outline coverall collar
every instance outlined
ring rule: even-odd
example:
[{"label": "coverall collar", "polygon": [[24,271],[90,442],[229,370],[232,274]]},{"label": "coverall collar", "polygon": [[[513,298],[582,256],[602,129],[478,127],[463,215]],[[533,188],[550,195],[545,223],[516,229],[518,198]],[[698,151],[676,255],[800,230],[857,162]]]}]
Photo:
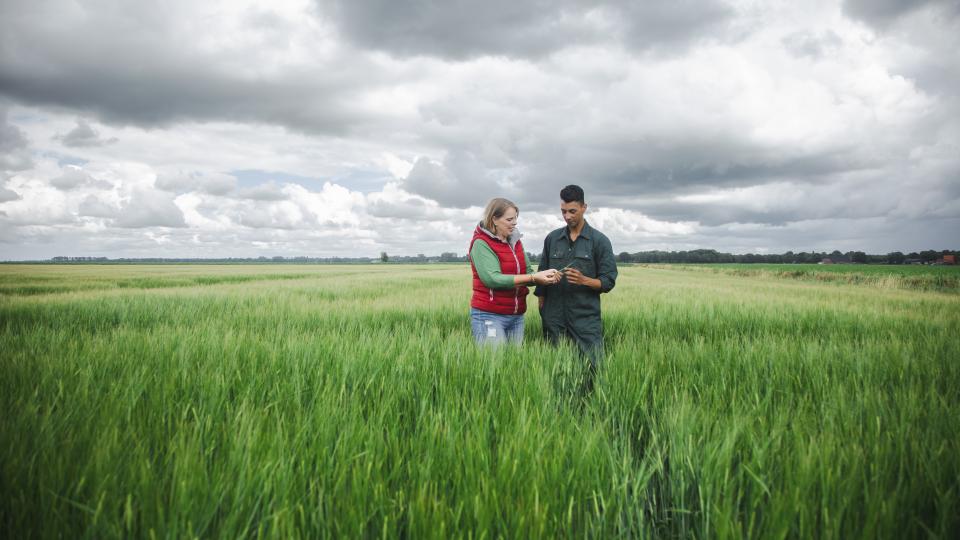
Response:
[{"label": "coverall collar", "polygon": [[[590,240],[593,229],[585,219],[584,224],[578,237],[583,237]],[[563,230],[562,236],[568,240],[570,240],[569,233],[569,226],[565,226]]]}]

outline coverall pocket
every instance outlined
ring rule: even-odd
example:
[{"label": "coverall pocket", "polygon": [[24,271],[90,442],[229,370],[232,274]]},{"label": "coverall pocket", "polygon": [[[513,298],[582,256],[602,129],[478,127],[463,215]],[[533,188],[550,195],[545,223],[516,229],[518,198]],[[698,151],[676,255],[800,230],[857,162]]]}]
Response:
[{"label": "coverall pocket", "polygon": [[589,255],[575,255],[570,266],[576,268],[587,277],[595,278],[597,273],[595,263]]}]

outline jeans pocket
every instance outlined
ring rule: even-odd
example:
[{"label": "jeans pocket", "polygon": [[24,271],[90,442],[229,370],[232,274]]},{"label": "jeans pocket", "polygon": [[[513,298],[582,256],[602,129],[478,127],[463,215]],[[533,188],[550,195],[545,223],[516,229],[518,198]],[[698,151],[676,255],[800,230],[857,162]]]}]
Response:
[{"label": "jeans pocket", "polygon": [[507,333],[505,324],[502,316],[477,310],[478,311],[471,311],[471,328],[472,334],[476,342],[480,344],[486,343],[497,344],[504,341]]}]

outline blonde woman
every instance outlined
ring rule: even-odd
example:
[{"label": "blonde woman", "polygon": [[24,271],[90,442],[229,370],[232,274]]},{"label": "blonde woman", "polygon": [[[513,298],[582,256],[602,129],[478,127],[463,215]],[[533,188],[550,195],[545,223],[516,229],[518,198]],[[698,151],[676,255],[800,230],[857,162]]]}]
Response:
[{"label": "blonde woman", "polygon": [[498,345],[505,342],[518,343],[522,342],[524,331],[524,316],[529,285],[548,285],[558,283],[560,275],[555,269],[534,273],[521,243],[522,234],[517,230],[518,208],[513,202],[503,198],[494,198],[486,206],[482,220],[476,227],[470,246],[469,252],[473,278],[473,294],[471,300],[471,327],[473,335],[478,344]]}]

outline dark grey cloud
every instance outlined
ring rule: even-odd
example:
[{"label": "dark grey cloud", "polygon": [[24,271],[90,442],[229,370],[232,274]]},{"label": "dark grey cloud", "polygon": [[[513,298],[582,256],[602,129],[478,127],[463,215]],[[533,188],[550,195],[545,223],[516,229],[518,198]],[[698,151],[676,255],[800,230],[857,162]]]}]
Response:
[{"label": "dark grey cloud", "polygon": [[927,249],[947,249],[956,243],[954,231],[960,227],[960,219],[933,221],[882,218],[868,219],[849,219],[842,217],[801,222],[782,227],[746,228],[732,224],[702,229],[699,233],[683,240],[689,243],[689,248],[716,246],[720,238],[726,247],[719,250],[737,253],[758,252],[757,246],[772,246],[765,251],[772,253],[811,251],[821,252],[863,250],[869,253],[881,254],[898,250],[906,252]]},{"label": "dark grey cloud", "polygon": [[952,100],[953,111],[944,113],[956,117],[960,112],[960,104],[957,100],[957,90],[960,86],[960,62],[956,53],[960,48],[960,2],[931,1],[922,3],[924,9],[914,9],[905,13],[916,14],[911,16],[866,19],[886,37],[893,37],[910,45],[909,53],[895,58],[890,67],[892,71],[910,79],[926,92],[945,100]]},{"label": "dark grey cloud", "polygon": [[657,219],[672,222],[696,221],[709,228],[732,223],[749,223],[777,227],[805,221],[838,219],[867,221],[873,219],[902,221],[955,219],[960,215],[960,165],[955,158],[947,156],[948,149],[922,148],[928,155],[924,161],[916,161],[906,168],[897,161],[875,169],[849,172],[828,173],[816,182],[794,179],[766,182],[761,179],[743,187],[730,186],[714,189],[699,189],[653,194],[638,191],[633,199],[606,196],[597,199],[600,203],[636,210]]},{"label": "dark grey cloud", "polygon": [[[6,244],[11,248],[21,248],[20,242],[22,242],[22,238],[15,227],[10,224],[7,219],[8,214],[4,211],[0,210],[0,244]],[[15,255],[6,249],[2,260],[18,260],[13,257],[23,257],[19,253]]]},{"label": "dark grey cloud", "polygon": [[379,218],[402,219],[409,219],[416,220],[428,217],[432,207],[428,206],[423,200],[416,198],[410,198],[401,201],[388,199],[375,199],[368,204],[367,212],[372,216]]},{"label": "dark grey cloud", "polygon": [[18,200],[22,198],[20,194],[14,191],[1,186],[0,187],[0,203],[11,201]]},{"label": "dark grey cloud", "polygon": [[75,148],[82,147],[96,147],[114,143],[119,140],[115,137],[105,139],[101,137],[99,131],[94,128],[85,120],[77,118],[76,127],[67,133],[62,135],[58,135],[54,138],[61,141],[66,146]]},{"label": "dark grey cloud", "polygon": [[575,19],[583,11],[576,2],[541,0],[522,2],[507,0],[494,0],[487,2],[475,2],[456,0],[446,2],[373,0],[359,1],[320,0],[320,6],[334,17],[343,35],[362,47],[372,48],[403,56],[424,55],[460,59],[485,55],[538,56],[577,42],[596,40],[599,36]]},{"label": "dark grey cloud", "polygon": [[844,12],[850,16],[864,21],[874,26],[882,29],[887,27],[897,19],[928,7],[932,7],[944,15],[950,17],[960,16],[960,4],[955,0],[845,0],[843,4]]},{"label": "dark grey cloud", "polygon": [[596,185],[594,196],[617,198],[637,191],[653,196],[674,193],[681,194],[692,189],[750,186],[785,179],[827,182],[832,174],[859,169],[862,165],[852,156],[831,149],[819,152],[789,152],[788,148],[760,149],[732,133],[725,137],[696,141],[664,141],[660,144],[613,144],[588,157],[574,154],[569,160],[541,163],[531,179],[532,187],[543,187],[556,184],[560,178],[577,178]]},{"label": "dark grey cloud", "polygon": [[[659,198],[701,192],[708,189],[749,187],[779,181],[801,182],[814,185],[831,183],[840,175],[877,167],[898,156],[886,155],[881,157],[862,155],[855,146],[832,146],[810,150],[782,147],[761,147],[736,130],[696,134],[691,129],[687,137],[639,137],[628,131],[603,138],[584,130],[582,139],[567,140],[563,137],[546,135],[537,144],[504,144],[502,154],[469,151],[480,146],[480,141],[469,141],[460,149],[451,148],[441,162],[420,157],[402,184],[405,190],[453,207],[482,206],[490,197],[503,196],[513,199],[526,210],[552,210],[560,188],[569,183],[581,184],[587,191],[590,202],[605,206],[642,210],[628,202],[633,198]],[[698,208],[690,207],[687,215],[670,211],[659,216],[695,221]],[[771,216],[772,221],[782,221],[783,217]]]},{"label": "dark grey cloud", "polygon": [[7,118],[8,114],[5,109],[0,109],[0,153],[7,154],[18,150],[25,149],[28,145],[28,141],[26,137],[23,133],[17,126],[9,124]]},{"label": "dark grey cloud", "polygon": [[106,218],[116,218],[119,213],[119,209],[111,204],[105,202],[95,195],[89,195],[80,202],[78,210],[79,216]]},{"label": "dark grey cloud", "polygon": [[[898,72],[915,82],[921,89],[948,102],[953,102],[946,104],[953,110],[945,110],[945,120],[947,115],[955,118],[960,116],[960,103],[956,95],[956,89],[960,87],[960,61],[955,57],[944,53],[940,50],[930,50],[921,60],[910,63],[905,63],[898,66]],[[960,39],[956,39],[956,46],[960,47]],[[959,33],[960,25],[956,25]]]},{"label": "dark grey cloud", "polygon": [[474,1],[368,0],[317,0],[322,9],[333,17],[343,35],[361,47],[377,49],[398,56],[424,55],[458,60],[481,56],[502,56],[522,58],[537,58],[567,47],[614,41],[630,47],[643,49],[676,46],[705,37],[732,14],[732,10],[717,0],[660,0],[644,2],[620,1],[537,0],[522,2],[511,0]]},{"label": "dark grey cloud", "polygon": [[[308,132],[341,134],[369,119],[352,98],[368,84],[378,81],[377,68],[362,58],[345,54],[290,69],[270,70],[269,77],[243,71],[243,66],[269,68],[272,58],[266,51],[263,58],[243,58],[267,50],[283,53],[287,28],[256,27],[256,31],[273,32],[268,43],[242,50],[206,51],[196,41],[177,34],[180,12],[149,3],[114,3],[108,9],[82,8],[50,0],[8,0],[0,8],[0,94],[24,104],[68,108],[110,123],[159,126],[181,121],[226,120],[277,124]],[[252,17],[246,23],[263,25],[263,18]]]},{"label": "dark grey cloud", "polygon": [[512,198],[514,191],[507,182],[503,170],[482,160],[476,153],[463,149],[454,149],[446,154],[442,162],[423,157],[419,158],[403,182],[404,189],[410,192],[438,202],[442,205],[463,208],[471,206],[483,206],[488,199],[499,196]]},{"label": "dark grey cloud", "polygon": [[899,54],[894,54],[889,66],[890,71],[909,79],[926,93],[936,96],[943,101],[941,117],[957,117],[960,113],[960,100],[956,91],[960,86],[960,62],[956,53],[960,48],[960,3],[956,0],[844,0],[843,10],[848,16],[865,22],[878,31],[883,37],[908,44],[910,48],[899,48]]},{"label": "dark grey cloud", "polygon": [[0,105],[0,172],[25,170],[34,166],[28,150],[29,142],[23,131],[19,127],[8,122],[8,113],[6,108]]},{"label": "dark grey cloud", "polygon": [[662,0],[653,2],[631,1],[618,2],[611,6],[611,12],[620,23],[624,41],[633,48],[662,50],[678,47],[683,48],[689,41],[701,41],[721,38],[723,25],[733,15],[733,11],[726,3],[714,0],[703,1],[689,0],[670,1]]},{"label": "dark grey cloud", "polygon": [[346,97],[348,89],[316,80],[284,79],[272,81],[247,81],[234,79],[230,74],[215,74],[203,65],[163,66],[143,72],[135,65],[102,66],[98,75],[91,75],[92,67],[67,53],[49,59],[53,65],[44,68],[9,58],[0,59],[0,92],[26,104],[59,106],[92,113],[107,122],[145,126],[160,126],[180,121],[230,120],[273,123],[308,132],[345,133],[353,123],[365,120]]}]

